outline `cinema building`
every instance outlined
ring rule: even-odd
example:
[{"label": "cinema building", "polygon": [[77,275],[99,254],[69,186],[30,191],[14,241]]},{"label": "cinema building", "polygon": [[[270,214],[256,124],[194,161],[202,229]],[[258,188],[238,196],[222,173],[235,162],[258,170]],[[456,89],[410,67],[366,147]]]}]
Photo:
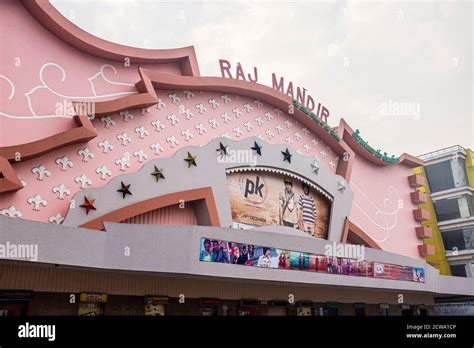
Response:
[{"label": "cinema building", "polygon": [[0,315],[432,315],[435,296],[474,296],[473,279],[454,277],[439,272],[440,264],[424,258],[436,255],[432,229],[425,224],[433,212],[420,206],[428,197],[421,189],[426,178],[416,171],[424,161],[408,154],[390,155],[369,145],[363,133],[341,119],[328,118],[329,125],[321,119],[317,110],[308,110],[299,100],[264,85],[236,79],[200,76],[198,62],[193,47],[162,50],[147,50],[118,45],[90,35],[69,22],[47,0],[5,1],[1,3],[2,62],[0,74],[2,97],[0,113]]}]

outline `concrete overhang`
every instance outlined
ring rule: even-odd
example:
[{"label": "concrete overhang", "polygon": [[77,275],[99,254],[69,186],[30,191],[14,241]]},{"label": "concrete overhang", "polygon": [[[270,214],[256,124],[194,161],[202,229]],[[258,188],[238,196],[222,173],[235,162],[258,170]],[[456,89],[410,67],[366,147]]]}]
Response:
[{"label": "concrete overhang", "polygon": [[474,295],[474,279],[440,276],[438,270],[423,261],[366,247],[364,260],[374,261],[405,266],[424,267],[426,276],[424,283],[342,275],[337,275],[314,272],[282,269],[271,269],[205,262],[199,261],[200,243],[201,238],[216,239],[318,254],[324,254],[326,245],[333,242],[301,235],[285,229],[266,229],[262,228],[245,230],[199,226],[177,226],[135,225],[115,223],[105,223],[106,231],[102,232],[80,228],[48,224],[4,217],[0,217],[1,243],[28,244],[38,244],[38,258],[34,261],[21,261],[27,264],[53,264],[98,269],[134,272],[144,272],[247,281],[267,281],[298,285],[332,286],[427,293],[448,295]]}]

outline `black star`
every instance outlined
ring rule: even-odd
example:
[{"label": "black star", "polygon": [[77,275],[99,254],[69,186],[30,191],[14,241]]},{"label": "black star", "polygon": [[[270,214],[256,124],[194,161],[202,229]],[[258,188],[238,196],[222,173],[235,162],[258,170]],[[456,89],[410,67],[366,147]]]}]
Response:
[{"label": "black star", "polygon": [[125,198],[127,194],[132,195],[131,191],[130,193],[130,188],[131,184],[125,185],[122,181],[121,184],[121,188],[116,192],[121,192],[123,196],[123,198]]},{"label": "black star", "polygon": [[188,167],[189,169],[192,165],[197,166],[196,161],[196,157],[198,156],[192,156],[189,151],[188,153],[188,157],[184,159],[187,163],[188,161]]},{"label": "black star", "polygon": [[156,180],[156,182],[158,182],[160,178],[165,179],[164,175],[163,174],[163,169],[158,169],[155,165],[154,168],[154,172],[151,173],[151,175],[155,176]]},{"label": "black star", "polygon": [[227,147],[225,146],[220,142],[219,149],[217,149],[215,150],[220,153],[218,154],[221,156],[227,156]]},{"label": "black star", "polygon": [[282,153],[284,157],[283,161],[289,161],[287,162],[291,163],[291,158],[292,156],[289,151],[287,147],[285,151],[281,151],[281,153]]},{"label": "black star", "polygon": [[261,153],[262,146],[260,146],[256,143],[258,142],[254,142],[254,146],[250,149],[257,151],[256,152],[259,156],[263,155]]},{"label": "black star", "polygon": [[94,207],[95,199],[90,199],[90,200],[86,197],[84,195],[84,204],[83,204],[79,206],[86,209],[86,215],[88,215],[91,209],[92,210],[96,210],[95,205]]}]

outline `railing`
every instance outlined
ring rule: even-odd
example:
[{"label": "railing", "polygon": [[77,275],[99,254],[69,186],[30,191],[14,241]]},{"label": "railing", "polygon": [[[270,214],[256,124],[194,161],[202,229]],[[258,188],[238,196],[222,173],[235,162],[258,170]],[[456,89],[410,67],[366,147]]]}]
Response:
[{"label": "railing", "polygon": [[465,149],[461,146],[460,145],[456,145],[454,146],[453,146],[442,149],[428,153],[422,155],[416,156],[419,158],[425,161],[425,162],[433,159],[442,157],[451,154],[459,152],[464,152]]}]

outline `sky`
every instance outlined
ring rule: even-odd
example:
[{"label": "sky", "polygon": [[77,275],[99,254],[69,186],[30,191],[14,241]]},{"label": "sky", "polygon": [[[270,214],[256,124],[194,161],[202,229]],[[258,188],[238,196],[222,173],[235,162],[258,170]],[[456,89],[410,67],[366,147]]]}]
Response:
[{"label": "sky", "polygon": [[469,1],[323,1],[91,1],[51,0],[52,4],[71,21],[88,32],[104,39],[129,46],[155,49],[194,46],[202,76],[220,76],[219,59],[227,59],[234,68],[239,61],[246,73],[252,73],[255,66],[258,70],[259,83],[272,86],[271,73],[306,90],[314,99],[327,107],[331,113],[327,123],[335,127],[343,117],[353,129],[359,129],[363,138],[376,148],[397,156],[404,152],[418,155],[454,145],[474,148],[474,116],[473,109],[474,91],[473,28],[474,4]]}]

